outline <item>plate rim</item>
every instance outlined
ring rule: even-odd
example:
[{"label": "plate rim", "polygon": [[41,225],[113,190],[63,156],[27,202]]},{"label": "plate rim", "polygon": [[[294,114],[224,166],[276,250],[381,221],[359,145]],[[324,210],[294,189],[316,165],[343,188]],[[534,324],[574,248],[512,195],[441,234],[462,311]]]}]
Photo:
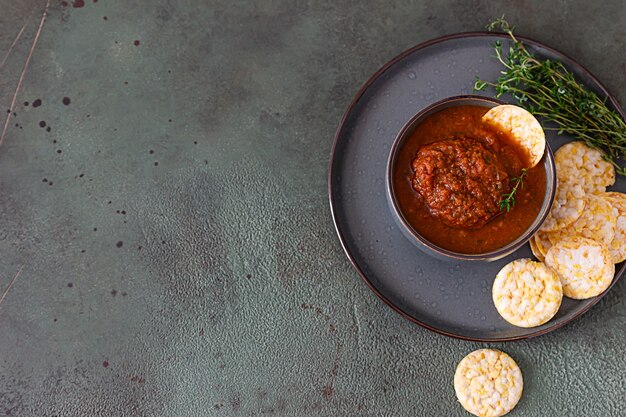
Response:
[{"label": "plate rim", "polygon": [[[577,319],[598,303],[612,288],[622,276],[626,268],[626,262],[623,263],[610,286],[587,306],[571,317],[558,324],[525,335],[517,336],[491,338],[469,337],[437,328],[414,317],[395,304],[376,288],[358,264],[347,246],[345,237],[338,225],[336,209],[333,199],[333,189],[332,184],[335,155],[341,133],[348,118],[367,89],[392,66],[417,51],[436,44],[451,40],[472,37],[496,37],[509,39],[509,35],[504,33],[480,31],[471,31],[445,35],[425,41],[405,50],[388,61],[368,78],[361,86],[347,107],[334,134],[327,171],[327,184],[329,204],[334,227],[344,252],[352,266],[369,289],[390,308],[409,321],[435,333],[457,339],[476,342],[488,342],[492,343],[525,340],[555,331]],[[533,44],[554,54],[562,56],[569,60],[575,69],[593,81],[607,98],[610,103],[622,118],[626,120],[626,114],[615,97],[608,90],[603,83],[592,74],[589,70],[566,54],[531,38],[515,35],[519,40]]]}]

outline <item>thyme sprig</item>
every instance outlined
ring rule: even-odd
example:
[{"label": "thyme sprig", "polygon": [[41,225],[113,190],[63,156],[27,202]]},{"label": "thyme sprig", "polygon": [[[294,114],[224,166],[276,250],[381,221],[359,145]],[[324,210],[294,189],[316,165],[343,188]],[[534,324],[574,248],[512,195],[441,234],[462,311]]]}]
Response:
[{"label": "thyme sprig", "polygon": [[546,130],[556,130],[559,134],[566,133],[581,139],[589,146],[603,151],[604,158],[614,166],[618,174],[626,176],[626,167],[622,167],[619,162],[626,157],[626,122],[617,112],[610,109],[606,103],[606,98],[602,99],[577,81],[573,73],[566,69],[562,62],[549,59],[540,59],[526,49],[523,43],[516,38],[509,23],[502,17],[490,23],[486,28],[491,31],[497,28],[508,34],[513,43],[505,54],[501,41],[494,42],[496,57],[505,68],[494,83],[477,78],[474,89],[480,91],[491,85],[495,90],[497,98],[504,94],[511,94],[520,105],[536,116],[542,117],[545,121],[554,123],[557,127],[545,127]]},{"label": "thyme sprig", "polygon": [[508,212],[514,207],[515,203],[515,195],[518,189],[519,188],[523,189],[524,183],[524,177],[526,176],[528,169],[523,168],[519,177],[515,177],[510,179],[510,183],[514,184],[510,192],[502,194],[502,199],[498,203],[500,211],[504,211]]}]

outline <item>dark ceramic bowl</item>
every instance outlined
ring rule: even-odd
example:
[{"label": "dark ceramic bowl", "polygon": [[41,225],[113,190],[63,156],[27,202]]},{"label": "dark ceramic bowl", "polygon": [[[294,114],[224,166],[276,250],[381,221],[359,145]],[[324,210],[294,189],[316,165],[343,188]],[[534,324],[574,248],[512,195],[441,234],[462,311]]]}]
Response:
[{"label": "dark ceramic bowl", "polygon": [[543,203],[540,211],[532,224],[523,234],[513,241],[502,247],[486,253],[470,254],[455,252],[439,247],[429,241],[412,228],[404,216],[396,200],[393,179],[395,169],[396,157],[399,151],[418,125],[431,115],[449,107],[469,105],[491,108],[504,103],[497,100],[485,97],[468,95],[452,97],[445,99],[433,104],[422,110],[414,116],[406,123],[397,136],[391,148],[387,164],[386,181],[386,196],[394,219],[404,236],[422,251],[441,260],[454,261],[493,261],[504,257],[514,252],[527,242],[536,232],[547,217],[554,200],[556,187],[555,166],[552,151],[547,143],[545,153],[539,164],[543,164],[546,174],[546,190]]}]

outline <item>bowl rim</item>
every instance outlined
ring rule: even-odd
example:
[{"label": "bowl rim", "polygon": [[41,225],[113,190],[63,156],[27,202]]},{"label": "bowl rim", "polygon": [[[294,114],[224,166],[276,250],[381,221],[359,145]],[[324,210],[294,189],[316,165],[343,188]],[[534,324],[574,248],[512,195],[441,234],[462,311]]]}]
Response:
[{"label": "bowl rim", "polygon": [[556,191],[556,171],[553,153],[547,139],[543,158],[540,162],[545,166],[547,157],[547,166],[546,173],[551,172],[552,182],[547,177],[546,186],[547,204],[543,203],[540,211],[529,228],[514,240],[499,248],[487,252],[472,254],[468,254],[449,250],[434,244],[417,232],[406,219],[396,200],[394,181],[394,168],[398,153],[412,132],[424,117],[428,117],[437,112],[437,108],[456,101],[466,101],[485,102],[497,105],[508,104],[501,100],[484,96],[468,94],[448,97],[431,104],[420,110],[405,123],[396,136],[392,145],[387,159],[385,181],[385,193],[394,217],[403,229],[405,236],[415,244],[426,247],[431,256],[430,250],[441,257],[459,261],[493,261],[509,255],[522,246],[537,232],[547,218],[555,199]]}]

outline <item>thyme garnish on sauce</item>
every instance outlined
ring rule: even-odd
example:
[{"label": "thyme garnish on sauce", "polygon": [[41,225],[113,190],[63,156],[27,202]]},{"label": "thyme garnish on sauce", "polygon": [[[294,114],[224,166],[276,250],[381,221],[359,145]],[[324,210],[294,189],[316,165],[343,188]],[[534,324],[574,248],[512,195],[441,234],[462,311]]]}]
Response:
[{"label": "thyme garnish on sauce", "polygon": [[556,123],[556,128],[543,128],[547,130],[557,130],[558,134],[567,133],[583,140],[586,145],[603,151],[605,159],[612,164],[619,175],[626,175],[626,168],[619,165],[618,160],[626,158],[626,123],[618,113],[608,108],[606,98],[602,99],[576,80],[574,74],[566,69],[562,62],[548,59],[541,59],[529,52],[513,33],[513,27],[502,17],[490,23],[486,28],[490,31],[497,28],[508,34],[513,43],[509,49],[508,54],[504,55],[502,45],[498,40],[494,45],[496,56],[505,68],[494,83],[478,79],[473,89],[480,91],[491,85],[495,90],[497,98],[506,93],[511,94],[519,104],[534,115],[543,117],[545,121]]},{"label": "thyme garnish on sauce", "polygon": [[508,212],[514,207],[515,203],[515,194],[519,187],[523,189],[524,183],[524,177],[526,176],[528,169],[523,168],[519,177],[515,177],[510,180],[511,183],[514,183],[514,185],[510,192],[502,195],[502,199],[498,203],[500,210]]}]

